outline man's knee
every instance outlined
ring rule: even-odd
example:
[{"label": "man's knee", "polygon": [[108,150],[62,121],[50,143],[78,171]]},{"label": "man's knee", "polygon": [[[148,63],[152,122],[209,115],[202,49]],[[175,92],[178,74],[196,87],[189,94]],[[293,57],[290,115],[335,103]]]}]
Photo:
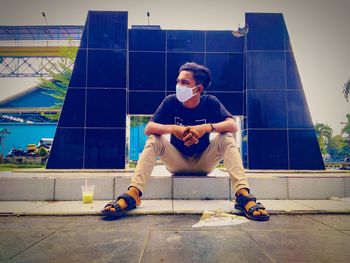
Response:
[{"label": "man's knee", "polygon": [[155,142],[161,142],[165,139],[164,136],[155,134],[152,134],[148,137],[147,142],[157,143]]},{"label": "man's knee", "polygon": [[223,133],[219,133],[217,136],[218,142],[219,140],[219,145],[223,146],[221,147],[226,147],[228,145],[235,145],[233,146],[237,147],[236,140],[233,134],[234,133],[229,132],[225,132]]},{"label": "man's knee", "polygon": [[220,133],[216,136],[218,136],[218,140],[221,141],[225,141],[223,142],[235,140],[235,138],[233,134],[234,133],[228,132],[222,132],[224,133]]},{"label": "man's knee", "polygon": [[147,147],[147,145],[155,147],[161,150],[164,146],[164,140],[166,140],[166,138],[164,136],[155,134],[151,134],[148,138],[145,144]]}]

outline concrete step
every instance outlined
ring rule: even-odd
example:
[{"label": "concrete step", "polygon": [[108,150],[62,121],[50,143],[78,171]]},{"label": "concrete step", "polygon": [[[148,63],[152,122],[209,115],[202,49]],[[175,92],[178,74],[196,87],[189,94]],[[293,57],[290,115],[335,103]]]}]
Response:
[{"label": "concrete step", "polygon": [[[0,215],[78,215],[100,215],[103,208],[110,200],[96,200],[90,204],[86,204],[81,201],[16,201],[0,201]],[[143,200],[140,206],[126,213],[133,215],[158,214],[202,214],[205,210],[209,211],[222,210],[228,213],[236,214],[240,214],[239,210],[234,209],[234,202],[227,200]],[[350,214],[350,197],[337,200],[262,200],[261,202],[267,209],[270,214],[317,214],[321,213],[332,214]]]},{"label": "concrete step", "polygon": [[[38,170],[21,170],[0,173],[0,200],[5,201],[77,201],[82,199],[81,187],[87,178],[89,184],[95,184],[94,200],[105,200],[114,199],[127,190],[133,170],[121,171],[86,171],[50,171]],[[350,197],[350,172],[318,171],[245,171],[251,188],[251,192],[260,199],[276,199],[280,200],[297,199],[325,199]],[[144,192],[143,199],[186,199],[209,200],[214,199],[232,200],[235,196],[230,186],[231,182],[227,172],[220,169],[215,170],[207,176],[173,176],[161,165],[155,168]]]}]

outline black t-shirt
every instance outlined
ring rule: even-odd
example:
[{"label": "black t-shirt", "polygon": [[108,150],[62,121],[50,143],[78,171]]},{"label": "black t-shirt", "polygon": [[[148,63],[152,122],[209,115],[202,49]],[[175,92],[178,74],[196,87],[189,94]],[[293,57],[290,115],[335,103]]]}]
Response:
[{"label": "black t-shirt", "polygon": [[[177,99],[175,94],[166,97],[153,115],[150,121],[161,124],[170,125],[193,126],[208,123],[217,123],[223,121],[228,117],[233,117],[232,115],[216,97],[212,95],[202,95],[200,98],[200,103],[196,108],[190,109],[183,106],[181,102]],[[202,153],[210,143],[209,138],[209,133],[207,133],[200,138],[198,144],[194,144],[188,147],[184,145],[184,142],[172,135],[170,142],[181,152],[186,156],[191,156]]]}]

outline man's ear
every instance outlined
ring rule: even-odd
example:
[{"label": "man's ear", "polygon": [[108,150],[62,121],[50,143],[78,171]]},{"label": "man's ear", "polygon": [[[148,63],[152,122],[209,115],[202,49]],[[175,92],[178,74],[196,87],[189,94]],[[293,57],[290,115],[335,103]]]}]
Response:
[{"label": "man's ear", "polygon": [[204,90],[204,88],[202,84],[198,86],[198,90],[201,94]]}]

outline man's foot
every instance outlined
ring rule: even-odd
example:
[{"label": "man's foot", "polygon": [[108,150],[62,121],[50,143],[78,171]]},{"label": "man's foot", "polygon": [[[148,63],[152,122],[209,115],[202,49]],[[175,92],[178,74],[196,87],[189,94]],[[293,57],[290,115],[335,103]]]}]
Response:
[{"label": "man's foot", "polygon": [[[128,194],[133,198],[134,198],[136,202],[136,206],[139,206],[141,203],[140,195],[140,191],[135,187],[130,187],[127,193]],[[120,206],[121,210],[125,210],[128,206],[127,201],[126,203],[125,199],[122,198],[116,201],[116,203]],[[116,209],[110,205],[107,205],[104,209],[104,211],[111,211],[109,212],[115,213],[116,211]]]},{"label": "man's foot", "polygon": [[[260,220],[259,217],[262,220],[268,220],[268,215],[269,217],[267,210],[259,203],[257,203],[255,202],[256,198],[254,197],[249,199],[255,199],[253,200],[246,201],[244,202],[243,200],[244,206],[244,213],[248,218],[256,220]],[[239,196],[249,196],[250,194],[248,190],[244,188],[239,190],[238,190],[236,194],[236,201]],[[236,205],[235,207],[237,208],[241,205],[237,204]],[[251,212],[249,211],[250,209],[251,207],[253,211]]]}]

